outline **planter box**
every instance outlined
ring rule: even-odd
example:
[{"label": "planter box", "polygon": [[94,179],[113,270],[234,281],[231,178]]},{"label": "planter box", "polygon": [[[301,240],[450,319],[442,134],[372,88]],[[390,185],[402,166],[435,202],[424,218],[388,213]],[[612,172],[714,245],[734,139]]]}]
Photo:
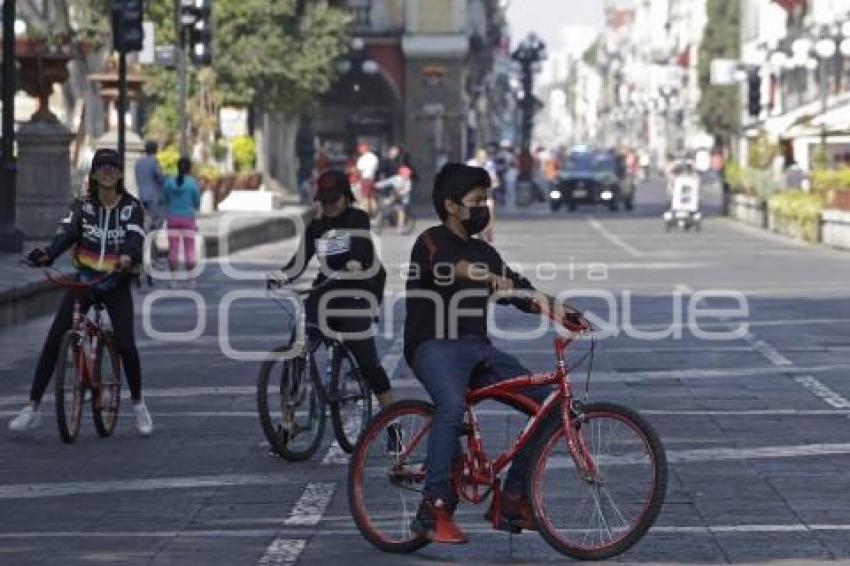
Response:
[{"label": "planter box", "polygon": [[839,248],[846,249],[850,249],[850,211],[834,209],[824,209],[822,213],[822,240],[825,244]]},{"label": "planter box", "polygon": [[759,198],[751,196],[736,194],[731,197],[729,212],[730,216],[744,223],[761,228],[767,227],[766,211],[764,204]]},{"label": "planter box", "polygon": [[771,212],[769,215],[769,229],[774,232],[783,235],[813,243],[821,242],[821,231],[820,220],[809,222],[802,222],[796,219]]},{"label": "planter box", "polygon": [[232,190],[226,198],[218,204],[218,211],[262,212],[270,212],[280,208],[281,204],[280,195],[275,192],[267,191],[245,190]]}]

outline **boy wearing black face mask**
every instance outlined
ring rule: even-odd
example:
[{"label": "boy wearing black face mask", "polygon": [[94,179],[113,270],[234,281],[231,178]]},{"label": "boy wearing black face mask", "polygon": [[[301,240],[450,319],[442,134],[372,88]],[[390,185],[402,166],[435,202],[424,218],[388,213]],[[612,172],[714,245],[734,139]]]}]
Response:
[{"label": "boy wearing black face mask", "polygon": [[[413,246],[407,284],[405,335],[405,358],[419,381],[424,385],[436,407],[429,436],[423,501],[411,526],[413,532],[437,542],[457,543],[466,542],[466,537],[454,522],[452,516],[457,502],[451,480],[453,462],[463,428],[466,391],[531,373],[512,356],[493,347],[487,336],[487,310],[491,295],[500,294],[499,303],[513,305],[527,313],[552,308],[553,298],[537,293],[528,280],[508,268],[497,251],[488,243],[473,237],[487,226],[490,218],[487,202],[490,177],[485,169],[449,162],[435,177],[433,203],[442,223],[423,232]],[[503,528],[536,530],[525,488],[533,442],[529,442],[515,459],[505,482],[500,521]],[[550,389],[537,387],[523,393],[542,404]],[[492,507],[485,517],[492,521]],[[555,410],[549,414],[557,418]]]}]

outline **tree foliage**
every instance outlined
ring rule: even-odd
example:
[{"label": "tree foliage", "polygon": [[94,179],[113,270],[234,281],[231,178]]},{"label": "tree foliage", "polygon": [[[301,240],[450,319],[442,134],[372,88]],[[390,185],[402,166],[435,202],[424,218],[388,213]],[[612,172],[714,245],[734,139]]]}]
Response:
[{"label": "tree foliage", "polygon": [[708,21],[705,28],[698,65],[700,86],[702,93],[698,108],[701,120],[706,129],[717,138],[726,139],[738,130],[739,122],[739,112],[732,109],[738,109],[740,104],[738,87],[732,86],[714,86],[710,84],[710,71],[711,61],[718,58],[738,59],[740,51],[740,0],[707,0]]},{"label": "tree foliage", "polygon": [[324,1],[298,2],[294,0],[218,0],[215,5],[214,56],[226,102],[247,105],[255,102],[261,109],[291,114],[297,114],[312,109],[318,96],[329,88],[335,75],[335,62],[346,51],[349,16],[345,11],[331,7]]}]

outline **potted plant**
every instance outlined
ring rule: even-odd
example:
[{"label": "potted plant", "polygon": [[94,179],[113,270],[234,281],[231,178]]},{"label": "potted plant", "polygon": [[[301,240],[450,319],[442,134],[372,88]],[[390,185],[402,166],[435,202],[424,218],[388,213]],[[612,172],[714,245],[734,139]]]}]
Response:
[{"label": "potted plant", "polygon": [[69,76],[67,65],[70,59],[69,46],[66,36],[46,34],[42,35],[33,35],[16,40],[16,57],[20,68],[18,78],[21,89],[30,96],[38,99],[39,107],[31,119],[35,122],[39,121],[54,122],[58,121],[57,117],[49,110],[48,101],[55,84],[61,84],[68,80]]}]

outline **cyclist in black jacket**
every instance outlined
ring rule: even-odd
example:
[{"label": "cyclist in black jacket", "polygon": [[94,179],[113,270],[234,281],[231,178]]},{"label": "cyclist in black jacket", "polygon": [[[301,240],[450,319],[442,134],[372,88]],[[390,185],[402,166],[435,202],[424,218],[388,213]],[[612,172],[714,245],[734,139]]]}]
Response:
[{"label": "cyclist in black jacket", "polygon": [[[352,206],[355,200],[348,178],[343,171],[329,170],[321,174],[317,180],[316,200],[321,204],[321,214],[309,224],[299,246],[299,251],[282,269],[286,281],[292,281],[300,276],[313,256],[317,256],[322,267],[313,284],[322,291],[312,293],[307,299],[305,306],[307,320],[328,330],[343,333],[343,342],[356,359],[365,379],[377,397],[383,408],[393,401],[389,378],[378,358],[374,337],[356,338],[345,338],[345,334],[370,333],[374,318],[373,306],[380,303],[383,297],[386,273],[377,256],[371,238],[369,218],[365,212]],[[327,309],[351,311],[348,316],[333,317],[331,311],[325,317],[319,310],[322,294],[332,290],[345,290],[347,295],[329,299]],[[339,280],[327,281],[329,275],[343,274]],[[365,297],[375,300],[371,305]]]},{"label": "cyclist in black jacket", "polygon": [[[130,273],[141,264],[145,233],[142,203],[125,191],[120,155],[112,149],[101,149],[95,153],[91,167],[88,194],[72,203],[66,216],[61,221],[52,243],[45,249],[34,249],[26,255],[30,263],[41,266],[50,265],[61,254],[73,247],[73,261],[81,280],[103,279],[95,288],[97,299],[106,305],[114,331],[114,345],[121,358],[133,401],[138,431],[144,435],[150,435],[154,426],[141,394],[141,368],[134,335],[134,309],[130,286]],[[36,428],[41,420],[39,404],[55,368],[62,335],[71,327],[75,298],[69,291],[64,298],[55,317],[39,359],[30,393],[30,403],[8,424],[11,431],[22,431]],[[93,298],[89,297],[82,304],[86,310]]]}]

